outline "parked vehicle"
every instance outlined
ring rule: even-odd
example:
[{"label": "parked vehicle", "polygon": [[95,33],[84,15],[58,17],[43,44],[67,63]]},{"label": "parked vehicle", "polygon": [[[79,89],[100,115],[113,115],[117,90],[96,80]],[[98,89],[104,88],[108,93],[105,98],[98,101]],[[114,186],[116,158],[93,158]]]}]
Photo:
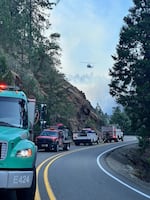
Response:
[{"label": "parked vehicle", "polygon": [[87,145],[85,144],[91,145],[95,143],[99,144],[97,143],[99,143],[99,138],[96,132],[90,128],[83,128],[82,130],[78,132],[74,132],[73,135],[73,140],[75,144],[75,145],[79,145],[82,144]]},{"label": "parked vehicle", "polygon": [[44,129],[39,136],[36,137],[36,144],[39,150],[40,149],[44,149],[50,151],[52,150],[56,152],[60,150],[60,149],[64,150],[68,150],[70,149],[70,145],[71,141],[69,138],[69,136],[67,130],[64,130],[59,127],[61,126],[54,126],[47,129]]},{"label": "parked vehicle", "polygon": [[104,142],[109,142],[113,141],[118,142],[119,140],[123,141],[123,131],[122,133],[121,129],[116,128],[116,126],[114,125],[110,125],[108,126],[102,126],[101,129],[102,134],[102,138]]},{"label": "parked vehicle", "polygon": [[28,99],[23,91],[20,91],[18,87],[7,86],[6,84],[1,84],[0,87],[0,190],[4,189],[9,191],[12,189],[16,191],[16,196],[18,200],[34,200],[34,196],[36,187],[36,172],[35,165],[37,149],[33,142],[29,140],[30,132],[32,132],[32,128],[34,119],[35,103],[35,99]]}]

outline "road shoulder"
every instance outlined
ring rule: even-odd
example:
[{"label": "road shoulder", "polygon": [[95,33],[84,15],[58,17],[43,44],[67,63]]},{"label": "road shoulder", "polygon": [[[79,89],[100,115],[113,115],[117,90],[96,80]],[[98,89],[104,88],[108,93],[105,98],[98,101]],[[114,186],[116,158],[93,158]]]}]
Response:
[{"label": "road shoulder", "polygon": [[131,151],[132,150],[137,151],[135,150],[139,147],[135,144],[134,144],[127,146],[116,149],[108,153],[106,157],[105,157],[107,165],[114,171],[124,177],[133,182],[137,184],[141,187],[147,190],[149,190],[150,186],[150,182],[147,182],[140,179],[135,175],[137,172],[137,171],[136,167],[131,164],[131,161],[130,161],[128,156]]}]

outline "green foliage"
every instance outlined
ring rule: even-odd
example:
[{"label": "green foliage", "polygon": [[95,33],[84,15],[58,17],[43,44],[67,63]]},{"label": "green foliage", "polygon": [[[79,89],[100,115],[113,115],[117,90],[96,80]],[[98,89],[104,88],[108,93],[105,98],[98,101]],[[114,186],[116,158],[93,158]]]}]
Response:
[{"label": "green foliage", "polygon": [[[5,78],[5,81],[8,83],[12,82],[13,77],[11,73],[11,69],[18,73],[21,79],[23,84],[23,88],[29,97],[32,96],[36,97],[37,102],[46,103],[48,108],[48,123],[56,122],[57,121],[62,120],[65,122],[73,116],[74,116],[74,107],[70,103],[67,98],[66,92],[63,86],[64,75],[59,73],[56,67],[60,65],[60,47],[58,41],[60,37],[60,33],[51,33],[49,38],[42,34],[51,26],[49,15],[49,11],[50,12],[54,3],[52,3],[48,0],[12,0],[0,0],[0,48],[4,51],[7,56],[0,56],[0,79]],[[11,55],[11,60],[15,60],[14,64],[8,61],[8,55]],[[5,64],[8,62],[8,66]]]},{"label": "green foliage", "polygon": [[[47,42],[48,40],[42,34],[45,30],[49,28],[50,25],[48,13],[50,11],[52,4],[47,0],[38,1],[26,0],[1,0],[0,3],[0,43],[3,48],[9,52],[10,52],[17,55],[17,57],[21,59],[23,65],[25,62],[30,65],[31,59],[34,55],[33,53],[35,48],[40,48],[41,44],[45,46],[45,50],[49,47],[51,42]],[[25,65],[23,66],[27,66],[29,65]]]},{"label": "green foliage", "polygon": [[139,147],[141,147],[141,151],[144,152],[145,152],[145,151],[149,146],[150,148],[150,142],[149,138],[145,137],[138,137],[139,143]]},{"label": "green foliage", "polygon": [[96,113],[99,118],[101,122],[99,129],[102,125],[106,125],[109,124],[109,117],[106,112],[105,114],[104,114],[99,104],[97,103],[95,110],[96,110]]},{"label": "green foliage", "polygon": [[2,80],[3,75],[7,72],[8,68],[7,70],[7,66],[5,56],[1,55],[0,58],[0,79]]},{"label": "green foliage", "polygon": [[[44,35],[44,34],[51,24],[49,14],[54,4],[47,0],[0,0],[0,49],[4,50],[5,59],[1,58],[0,59],[1,74],[10,81],[14,77],[9,75],[17,75],[18,79],[22,81],[20,84],[22,88],[27,94],[30,97],[35,97],[38,104],[43,103],[47,103],[47,123],[52,124],[57,122],[61,122],[69,126],[69,121],[71,121],[77,113],[76,112],[77,108],[75,108],[68,97],[69,90],[67,90],[64,75],[58,71],[60,63],[61,49],[59,45],[60,33],[50,33],[49,37]],[[36,128],[37,132],[40,128],[38,123]],[[4,72],[6,67],[6,73]]]},{"label": "green foliage", "polygon": [[90,119],[87,119],[85,123],[85,127],[89,127],[93,129],[95,129],[96,126],[97,128],[97,125],[94,120]]},{"label": "green foliage", "polygon": [[115,63],[112,69],[110,69],[111,82],[109,86],[110,86],[110,94],[116,98],[117,102],[123,105],[129,116],[132,122],[132,129],[139,135],[145,137],[150,136],[150,105],[149,107],[150,99],[150,36],[150,1],[140,0],[134,0],[134,6],[129,10],[129,14],[124,19],[125,24],[122,28],[120,35],[120,39],[116,49],[116,54],[113,58]]},{"label": "green foliage", "polygon": [[122,109],[118,106],[113,108],[113,113],[110,117],[110,124],[115,124],[119,126],[124,133],[125,134],[129,134],[131,130],[130,131],[131,122],[129,118],[124,110],[120,110]]},{"label": "green foliage", "polygon": [[7,65],[5,56],[3,55],[1,55],[0,58],[0,81],[5,82],[10,85],[14,85],[14,79],[12,74]]},{"label": "green foliage", "polygon": [[8,84],[9,85],[14,85],[14,78],[11,72],[12,71],[9,71],[2,76],[2,80]]}]

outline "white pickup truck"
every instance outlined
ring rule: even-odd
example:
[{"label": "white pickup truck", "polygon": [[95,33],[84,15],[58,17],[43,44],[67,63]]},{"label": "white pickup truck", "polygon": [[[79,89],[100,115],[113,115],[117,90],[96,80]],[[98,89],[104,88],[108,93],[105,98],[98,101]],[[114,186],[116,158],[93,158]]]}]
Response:
[{"label": "white pickup truck", "polygon": [[99,138],[96,132],[90,128],[83,128],[81,131],[73,133],[73,140],[75,144],[75,145],[79,145],[82,144],[87,145],[85,144],[91,145],[95,143],[99,144],[97,143],[99,143]]}]

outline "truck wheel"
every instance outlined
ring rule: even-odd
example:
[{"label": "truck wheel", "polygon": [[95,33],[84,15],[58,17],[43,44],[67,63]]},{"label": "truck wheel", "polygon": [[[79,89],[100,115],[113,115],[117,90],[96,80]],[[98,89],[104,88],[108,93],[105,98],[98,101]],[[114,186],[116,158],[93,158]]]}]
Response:
[{"label": "truck wheel", "polygon": [[33,178],[31,187],[29,188],[18,189],[16,190],[16,194],[17,200],[34,200],[35,193],[36,187],[36,169],[34,168],[33,174]]},{"label": "truck wheel", "polygon": [[54,151],[57,152],[59,151],[59,145],[57,143],[54,148]]},{"label": "truck wheel", "polygon": [[70,148],[70,144],[65,144],[63,150],[64,150],[68,151]]},{"label": "truck wheel", "polygon": [[75,141],[75,145],[78,146],[80,145],[80,143],[76,142]]},{"label": "truck wheel", "polygon": [[65,150],[69,150],[70,148],[70,143],[67,145],[67,149]]}]

